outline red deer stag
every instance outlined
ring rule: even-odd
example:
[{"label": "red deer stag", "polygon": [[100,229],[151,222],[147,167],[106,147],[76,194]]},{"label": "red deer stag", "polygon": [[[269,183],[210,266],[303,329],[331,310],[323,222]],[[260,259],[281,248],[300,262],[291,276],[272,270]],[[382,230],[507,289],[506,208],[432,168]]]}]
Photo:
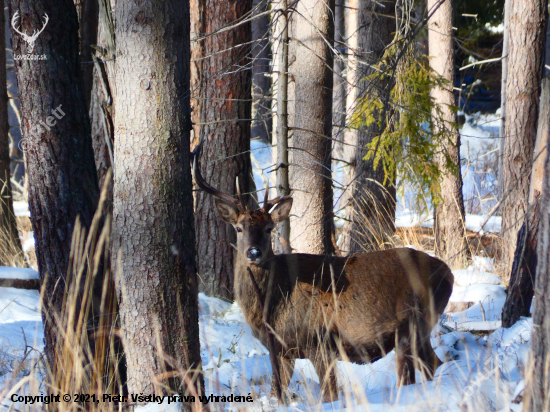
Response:
[{"label": "red deer stag", "polygon": [[421,369],[428,379],[432,379],[435,371],[440,362],[430,344],[430,333],[447,304],[452,291],[454,279],[450,270],[445,263],[422,252],[407,248],[402,248],[341,257],[305,254],[285,254],[275,255],[272,249],[271,232],[275,225],[288,217],[293,201],[289,196],[268,200],[268,187],[263,207],[257,210],[247,210],[239,192],[239,199],[223,193],[206,183],[199,171],[196,155],[192,173],[196,183],[202,190],[217,197],[215,204],[221,218],[237,230],[237,255],[235,267],[235,296],[255,336],[269,348],[267,330],[264,326],[263,307],[267,307],[266,321],[276,337],[274,346],[279,360],[281,389],[286,390],[293,374],[295,358],[307,358],[311,360],[319,377],[325,401],[335,400],[338,395],[335,367],[337,358],[359,363],[374,362],[396,347],[398,385],[415,383],[415,365]]}]

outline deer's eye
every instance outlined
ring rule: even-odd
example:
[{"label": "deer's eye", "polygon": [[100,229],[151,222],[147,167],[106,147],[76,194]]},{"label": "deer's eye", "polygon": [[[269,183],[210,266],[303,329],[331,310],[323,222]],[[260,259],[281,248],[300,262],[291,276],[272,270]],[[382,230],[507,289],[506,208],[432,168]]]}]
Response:
[{"label": "deer's eye", "polygon": [[271,233],[273,228],[266,228],[266,233]]},{"label": "deer's eye", "polygon": [[243,231],[244,230],[240,227],[236,227],[236,229],[238,233],[242,233]]}]

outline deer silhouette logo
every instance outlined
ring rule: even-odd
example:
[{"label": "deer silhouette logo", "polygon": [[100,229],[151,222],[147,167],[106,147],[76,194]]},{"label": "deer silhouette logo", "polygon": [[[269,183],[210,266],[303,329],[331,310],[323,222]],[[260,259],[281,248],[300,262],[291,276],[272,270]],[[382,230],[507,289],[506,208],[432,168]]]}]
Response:
[{"label": "deer silhouette logo", "polygon": [[22,33],[16,26],[16,22],[19,17],[19,12],[17,11],[13,16],[11,22],[14,31],[22,36],[23,40],[27,42],[28,46],[27,55],[33,52],[35,45],[35,43],[38,37],[44,30],[49,20],[48,16],[45,12],[43,17],[44,21],[43,26],[40,30],[34,30],[33,35],[28,35],[26,31]]}]

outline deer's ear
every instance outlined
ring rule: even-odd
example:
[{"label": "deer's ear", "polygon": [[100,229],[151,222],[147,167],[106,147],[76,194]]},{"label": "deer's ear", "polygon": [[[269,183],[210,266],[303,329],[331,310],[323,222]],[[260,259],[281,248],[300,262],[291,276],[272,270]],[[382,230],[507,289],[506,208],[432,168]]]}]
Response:
[{"label": "deer's ear", "polygon": [[274,223],[279,223],[286,219],[289,215],[293,202],[293,198],[288,198],[277,204],[274,209],[271,213],[271,217]]},{"label": "deer's ear", "polygon": [[236,208],[218,199],[215,199],[215,204],[218,211],[219,215],[225,222],[233,224],[237,223],[238,214]]}]

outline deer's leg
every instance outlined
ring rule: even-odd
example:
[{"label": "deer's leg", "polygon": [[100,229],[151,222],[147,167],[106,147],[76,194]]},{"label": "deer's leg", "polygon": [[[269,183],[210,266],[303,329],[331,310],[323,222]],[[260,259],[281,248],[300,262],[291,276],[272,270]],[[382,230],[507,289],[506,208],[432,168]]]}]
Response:
[{"label": "deer's leg", "polygon": [[409,331],[410,327],[408,323],[403,325],[396,331],[395,340],[397,378],[397,386],[407,385],[415,383],[415,371],[413,357],[413,351],[411,337]]},{"label": "deer's leg", "polygon": [[[284,398],[289,385],[293,375],[295,361],[294,357],[290,358],[278,356],[281,384],[281,389]],[[275,378],[273,377],[271,388],[271,395],[276,396]]]},{"label": "deer's leg", "polygon": [[437,356],[431,345],[430,336],[431,329],[425,320],[418,319],[417,325],[416,342],[416,346],[418,353],[418,357],[421,362],[420,368],[428,380],[432,380],[436,370],[442,363]]},{"label": "deer's leg", "polygon": [[323,402],[335,402],[338,398],[338,388],[336,374],[336,360],[337,358],[335,354],[332,350],[325,348],[320,348],[316,355],[313,363],[320,382],[321,388],[323,395]]}]

